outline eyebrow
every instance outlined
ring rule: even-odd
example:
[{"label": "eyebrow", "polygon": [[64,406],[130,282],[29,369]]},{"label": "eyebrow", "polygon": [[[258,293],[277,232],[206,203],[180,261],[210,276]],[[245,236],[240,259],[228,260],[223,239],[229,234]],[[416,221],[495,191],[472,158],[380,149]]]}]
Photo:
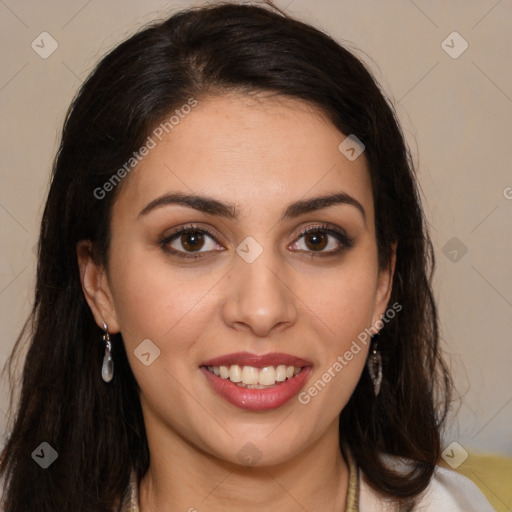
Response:
[{"label": "eyebrow", "polygon": [[[149,203],[139,212],[138,217],[143,216],[156,209],[167,205],[176,204],[189,207],[208,214],[220,216],[228,219],[237,220],[241,212],[235,204],[227,202],[222,202],[218,200],[204,195],[188,194],[177,192],[162,195]],[[337,192],[297,201],[290,204],[286,207],[281,217],[280,222],[289,219],[295,218],[306,213],[317,211],[338,204],[344,204],[353,206],[360,212],[366,224],[366,213],[361,203],[353,197],[344,192]]]}]

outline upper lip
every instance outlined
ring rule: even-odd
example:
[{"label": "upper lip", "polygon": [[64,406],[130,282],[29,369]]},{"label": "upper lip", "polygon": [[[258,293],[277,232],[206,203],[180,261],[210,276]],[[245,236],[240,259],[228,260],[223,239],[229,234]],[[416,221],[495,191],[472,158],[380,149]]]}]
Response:
[{"label": "upper lip", "polygon": [[268,366],[276,366],[282,364],[289,366],[300,367],[310,366],[313,364],[309,361],[289,354],[275,352],[262,355],[259,355],[247,352],[239,352],[224,355],[208,360],[202,363],[201,366],[228,366],[236,364],[243,366],[250,366],[258,368],[262,368]]}]

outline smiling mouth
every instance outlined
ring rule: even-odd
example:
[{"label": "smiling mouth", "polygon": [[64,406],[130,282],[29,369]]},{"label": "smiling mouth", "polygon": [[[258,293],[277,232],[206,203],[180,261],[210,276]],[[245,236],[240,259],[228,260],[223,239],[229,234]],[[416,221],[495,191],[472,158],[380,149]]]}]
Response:
[{"label": "smiling mouth", "polygon": [[242,366],[234,364],[227,366],[206,366],[205,368],[210,372],[222,379],[231,381],[240,387],[251,389],[269,389],[277,386],[301,373],[303,367],[288,365],[267,366],[259,368],[251,366]]}]

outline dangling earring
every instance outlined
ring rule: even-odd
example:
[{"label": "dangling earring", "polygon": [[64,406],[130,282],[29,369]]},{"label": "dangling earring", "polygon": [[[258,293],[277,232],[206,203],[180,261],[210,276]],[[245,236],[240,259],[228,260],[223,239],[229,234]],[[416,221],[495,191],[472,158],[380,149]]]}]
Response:
[{"label": "dangling earring", "polygon": [[107,383],[111,381],[113,377],[114,367],[114,363],[111,352],[112,346],[107,326],[104,321],[103,325],[105,332],[103,336],[103,340],[105,343],[105,352],[102,365],[101,374],[103,380]]},{"label": "dangling earring", "polygon": [[[374,392],[376,398],[379,395],[382,378],[382,360],[381,355],[377,348],[378,343],[376,342],[370,347],[371,353],[367,362],[369,374],[371,378],[374,388]],[[372,335],[372,342],[374,337]]]}]

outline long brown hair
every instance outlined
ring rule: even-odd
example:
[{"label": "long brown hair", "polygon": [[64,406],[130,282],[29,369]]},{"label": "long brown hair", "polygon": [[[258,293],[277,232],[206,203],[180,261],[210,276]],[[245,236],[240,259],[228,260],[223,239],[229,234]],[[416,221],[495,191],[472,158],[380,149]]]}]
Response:
[{"label": "long brown hair", "polygon": [[[434,257],[421,204],[411,157],[392,107],[364,65],[353,54],[324,33],[273,8],[228,3],[182,11],[146,27],[113,49],[99,62],[74,99],[65,119],[60,147],[54,161],[51,184],[42,219],[38,250],[37,278],[33,310],[17,340],[8,367],[14,390],[20,388],[13,378],[13,365],[25,338],[29,343],[22,378],[19,401],[11,400],[11,428],[0,461],[0,473],[5,479],[4,507],[10,512],[43,511],[61,512],[112,511],[128,485],[131,468],[135,469],[139,478],[147,471],[150,458],[137,386],[119,333],[112,338],[116,378],[106,386],[99,375],[103,355],[100,333],[81,290],[76,251],[77,241],[91,239],[99,262],[108,262],[111,206],[122,183],[100,200],[95,193],[143,144],[153,128],[188,99],[230,91],[267,91],[304,100],[322,108],[342,134],[354,134],[364,143],[373,189],[379,265],[389,265],[392,242],[398,241],[391,304],[397,302],[404,308],[379,334],[384,373],[381,391],[376,399],[366,369],[340,417],[340,440],[348,444],[371,485],[386,496],[394,497],[404,510],[410,510],[415,499],[428,485],[440,453],[440,433],[449,409],[452,382],[440,353],[437,314],[431,287]],[[413,471],[405,477],[397,475],[379,459],[379,452],[412,459]],[[58,452],[58,459],[45,470],[32,460],[32,451],[46,441]]]}]

